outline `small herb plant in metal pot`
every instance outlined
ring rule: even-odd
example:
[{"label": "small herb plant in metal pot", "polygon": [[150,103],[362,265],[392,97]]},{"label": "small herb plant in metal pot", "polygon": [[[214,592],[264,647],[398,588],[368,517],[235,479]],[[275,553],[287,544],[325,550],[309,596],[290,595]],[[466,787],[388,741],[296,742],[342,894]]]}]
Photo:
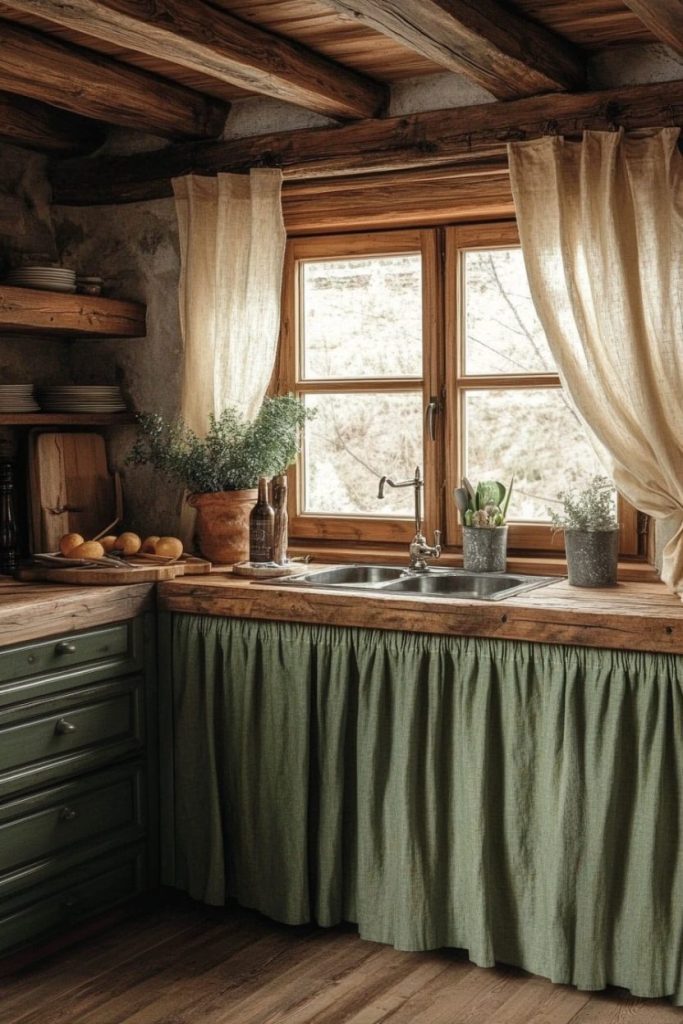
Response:
[{"label": "small herb plant in metal pot", "polygon": [[504,572],[506,567],[507,535],[506,515],[512,491],[513,480],[507,488],[500,482],[491,480],[478,482],[476,490],[465,477],[462,487],[454,489],[454,497],[463,521],[463,568],[472,572]]},{"label": "small herb plant in metal pot", "polygon": [[559,492],[558,499],[564,508],[558,512],[548,508],[553,528],[564,531],[569,584],[581,587],[599,587],[616,585],[617,577],[619,530],[616,511],[616,489],[608,478],[599,475],[594,477],[585,489]]}]

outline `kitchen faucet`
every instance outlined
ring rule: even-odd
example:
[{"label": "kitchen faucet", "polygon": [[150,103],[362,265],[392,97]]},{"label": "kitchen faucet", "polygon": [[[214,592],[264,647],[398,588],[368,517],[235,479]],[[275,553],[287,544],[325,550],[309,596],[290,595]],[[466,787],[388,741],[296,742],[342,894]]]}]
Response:
[{"label": "kitchen faucet", "polygon": [[386,485],[395,488],[414,487],[415,513],[415,525],[416,533],[410,544],[410,555],[409,570],[416,572],[426,572],[429,568],[425,558],[439,558],[441,551],[441,533],[438,529],[434,531],[434,547],[428,546],[426,539],[422,533],[422,489],[424,485],[419,466],[415,470],[414,478],[396,482],[386,476],[382,476],[379,482],[378,499],[384,499]]}]

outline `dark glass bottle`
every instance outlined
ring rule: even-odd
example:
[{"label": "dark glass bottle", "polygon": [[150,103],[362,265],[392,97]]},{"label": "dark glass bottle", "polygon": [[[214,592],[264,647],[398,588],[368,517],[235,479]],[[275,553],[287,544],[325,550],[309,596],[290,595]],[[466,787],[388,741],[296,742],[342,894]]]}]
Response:
[{"label": "dark glass bottle", "polygon": [[249,535],[250,539],[249,552],[250,561],[260,563],[273,561],[274,521],[274,510],[268,500],[268,480],[264,477],[260,477],[258,484],[258,499],[250,515],[250,526]]},{"label": "dark glass bottle", "polygon": [[272,485],[273,506],[275,514],[274,531],[273,560],[280,565],[284,565],[287,560],[288,536],[288,520],[287,501],[288,483],[286,474],[281,474],[273,478]]},{"label": "dark glass bottle", "polygon": [[0,573],[7,574],[13,573],[17,567],[17,529],[14,505],[14,490],[13,467],[12,462],[1,462],[0,467]]}]

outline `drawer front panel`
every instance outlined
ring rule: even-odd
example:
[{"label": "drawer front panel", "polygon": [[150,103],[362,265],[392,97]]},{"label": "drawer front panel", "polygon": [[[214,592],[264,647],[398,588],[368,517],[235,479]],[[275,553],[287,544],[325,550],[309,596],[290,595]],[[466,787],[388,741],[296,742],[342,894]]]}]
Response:
[{"label": "drawer front panel", "polygon": [[144,655],[144,619],[140,618],[76,634],[55,637],[10,648],[0,648],[0,708],[51,694],[88,685],[101,680],[131,673],[142,670]]},{"label": "drawer front panel", "polygon": [[[137,824],[142,834],[143,823],[142,772],[138,766],[130,766],[125,769],[99,773],[86,779],[41,792],[38,798],[19,800],[0,806],[0,873],[65,850],[95,838],[102,839],[117,830],[126,830]],[[31,813],[25,813],[31,804],[42,805]]]},{"label": "drawer front panel", "polygon": [[94,661],[126,657],[130,644],[128,623],[124,622],[82,633],[54,637],[48,640],[24,644],[19,647],[0,649],[0,682],[14,681],[24,677],[71,669]]},{"label": "drawer front panel", "polygon": [[17,900],[0,903],[0,952],[6,953],[51,935],[112,907],[144,891],[146,884],[146,875],[144,851],[136,847],[119,852],[117,856],[90,863],[80,869],[77,876],[72,874],[53,880],[52,885],[40,887],[41,893],[36,890],[30,903],[17,906]]},{"label": "drawer front panel", "polygon": [[67,695],[61,700],[52,699],[14,708],[5,715],[0,715],[0,797],[21,788],[34,787],[102,765],[142,746],[144,729],[143,695],[140,676],[91,688],[85,694]]}]

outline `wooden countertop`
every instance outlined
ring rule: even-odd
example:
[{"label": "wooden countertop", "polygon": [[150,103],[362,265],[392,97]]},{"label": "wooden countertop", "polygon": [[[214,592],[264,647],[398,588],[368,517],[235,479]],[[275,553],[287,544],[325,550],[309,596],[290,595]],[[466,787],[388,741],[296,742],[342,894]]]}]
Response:
[{"label": "wooden countertop", "polygon": [[0,646],[6,646],[56,634],[66,634],[113,622],[128,619],[154,606],[154,584],[135,584],[127,586],[79,586],[48,583],[21,583],[9,577],[0,576]]},{"label": "wooden countertop", "polygon": [[499,602],[396,595],[377,595],[265,585],[220,572],[203,577],[183,577],[158,585],[158,606],[161,610],[251,619],[326,624],[451,635],[478,636],[634,650],[683,653],[683,603],[660,583],[623,582],[613,588],[589,589],[570,587],[566,580]]}]

